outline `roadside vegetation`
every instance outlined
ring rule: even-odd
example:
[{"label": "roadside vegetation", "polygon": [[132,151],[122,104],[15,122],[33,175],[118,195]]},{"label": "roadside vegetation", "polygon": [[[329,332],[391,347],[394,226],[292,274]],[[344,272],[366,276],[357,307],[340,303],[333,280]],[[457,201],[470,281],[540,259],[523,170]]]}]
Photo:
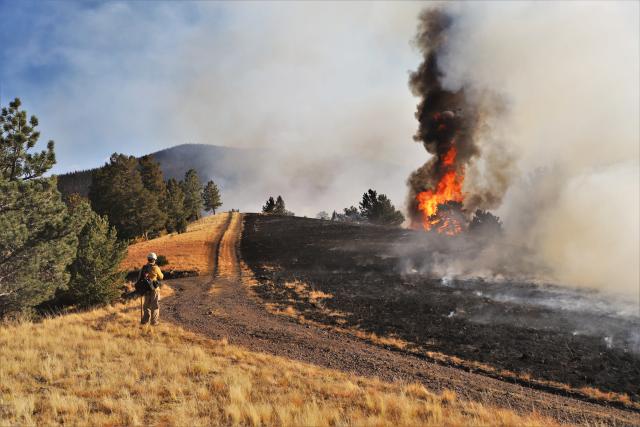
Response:
[{"label": "roadside vegetation", "polygon": [[96,425],[138,425],[142,424],[187,425],[235,424],[254,425],[467,425],[472,426],[499,425],[543,426],[556,424],[535,414],[522,417],[510,411],[459,400],[453,392],[431,393],[419,384],[386,383],[244,350],[223,341],[213,341],[185,331],[174,325],[162,324],[154,329],[139,328],[137,305],[133,303],[47,319],[39,323],[22,323],[0,328],[0,425],[87,424]]},{"label": "roadside vegetation", "polygon": [[114,284],[122,278],[117,269],[126,249],[126,244],[118,242],[115,229],[109,225],[108,220],[94,212],[86,201],[75,196],[63,201],[56,185],[56,178],[44,176],[55,163],[54,142],[49,140],[44,151],[32,152],[39,139],[38,119],[21,109],[21,101],[17,98],[0,112],[0,318],[33,316],[40,310],[59,304],[86,306],[105,304],[112,301],[115,295]]},{"label": "roadside vegetation", "polygon": [[188,224],[201,218],[203,210],[213,212],[222,205],[219,189],[213,181],[209,181],[205,188],[200,181],[197,173],[193,168],[187,171],[183,181],[172,179],[165,181],[159,163],[150,156],[136,157],[117,153],[112,155],[108,163],[101,168],[94,170],[88,195],[92,206],[97,212],[108,217],[110,223],[116,227],[119,237],[125,239],[133,239],[141,237],[145,239],[157,237],[167,232],[185,232]]},{"label": "roadside vegetation", "polygon": [[[136,157],[114,153],[106,165],[93,171],[87,199],[74,193],[62,196],[58,189],[56,176],[45,176],[56,162],[54,141],[49,141],[43,151],[34,151],[40,136],[37,117],[28,115],[21,107],[21,101],[17,98],[0,111],[0,319],[32,317],[48,312],[71,308],[86,308],[108,304],[119,298],[124,276],[121,265],[130,242],[174,232],[186,232],[190,222],[200,220],[203,210],[213,212],[222,205],[220,191],[212,180],[203,187],[195,170],[188,170],[183,181],[170,180],[166,183],[158,162],[150,156]],[[191,255],[186,252],[173,257],[179,263]],[[192,268],[201,268],[202,261],[197,258]]]}]

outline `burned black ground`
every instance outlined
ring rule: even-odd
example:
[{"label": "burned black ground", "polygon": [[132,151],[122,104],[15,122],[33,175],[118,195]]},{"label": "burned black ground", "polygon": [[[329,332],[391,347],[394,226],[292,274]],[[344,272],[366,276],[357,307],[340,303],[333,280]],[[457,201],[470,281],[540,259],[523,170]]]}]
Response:
[{"label": "burned black ground", "polygon": [[[639,326],[636,320],[607,314],[523,303],[523,298],[497,298],[500,288],[509,287],[509,283],[494,284],[479,280],[463,282],[447,281],[419,274],[407,274],[403,267],[404,261],[391,249],[414,231],[299,218],[246,215],[241,247],[242,257],[259,281],[254,291],[265,301],[294,308],[306,318],[325,324],[371,332],[381,336],[395,336],[411,344],[406,350],[428,356],[428,352],[439,353],[461,359],[460,364],[453,358],[446,362],[501,378],[522,382],[529,378],[540,386],[547,383],[561,393],[563,384],[574,390],[588,388],[628,395],[635,404],[639,403],[640,356],[626,345],[611,345],[627,339],[615,333]],[[284,285],[295,281],[305,283],[312,289],[333,295],[319,303],[300,297],[293,288]],[[517,295],[545,292],[536,284],[511,284]],[[612,326],[613,335],[604,337],[601,333],[602,325]]]}]

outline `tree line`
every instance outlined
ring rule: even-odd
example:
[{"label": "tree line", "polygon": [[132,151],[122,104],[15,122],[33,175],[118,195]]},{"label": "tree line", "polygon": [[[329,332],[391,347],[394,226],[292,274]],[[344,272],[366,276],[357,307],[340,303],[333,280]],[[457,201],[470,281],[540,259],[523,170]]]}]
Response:
[{"label": "tree line", "polygon": [[[352,206],[343,209],[343,213],[338,213],[335,209],[331,215],[324,211],[319,212],[316,216],[317,219],[336,221],[342,222],[367,223],[381,225],[400,226],[404,221],[404,215],[398,210],[394,206],[389,198],[384,194],[378,194],[374,189],[369,189],[363,196],[359,204],[359,208]],[[276,199],[269,197],[262,208],[262,213],[269,215],[292,216],[295,214],[287,209],[283,197],[278,195]]]},{"label": "tree line", "polygon": [[281,195],[278,195],[276,199],[272,196],[268,198],[265,204],[262,208],[262,213],[271,215],[292,216],[294,215],[294,213],[286,209],[284,200]]},{"label": "tree line", "polygon": [[159,163],[150,156],[144,156],[140,158],[114,153],[102,168],[94,170],[88,196],[92,206],[99,214],[108,216],[110,223],[116,227],[120,238],[129,239],[141,236],[145,238],[155,237],[164,231],[181,233],[186,231],[187,224],[200,218],[202,210],[214,213],[222,204],[220,190],[212,180],[203,186],[196,171],[192,169],[187,171],[183,180],[179,181],[172,178],[165,182]]},{"label": "tree line", "polygon": [[71,197],[64,202],[57,188],[55,177],[46,177],[45,173],[55,164],[54,141],[49,141],[44,151],[31,153],[39,138],[38,119],[21,110],[21,101],[17,98],[0,111],[0,317],[32,314],[39,305],[55,298],[74,302],[80,306],[87,306],[113,298],[119,293],[116,283],[120,276],[118,266],[126,252],[126,243],[118,240],[115,228],[109,225],[108,219],[94,212],[87,201],[78,197]]},{"label": "tree line", "polygon": [[55,176],[45,176],[56,162],[53,140],[49,141],[43,151],[32,152],[40,136],[37,117],[21,109],[21,100],[16,98],[0,110],[0,318],[32,315],[49,307],[70,305],[83,308],[111,302],[119,296],[124,274],[118,268],[125,255],[129,239],[142,236],[147,237],[164,231],[185,231],[187,223],[200,217],[202,209],[213,212],[221,205],[220,191],[212,180],[203,186],[194,170],[187,171],[183,181],[164,180],[158,163],[148,156],[139,159],[121,154],[113,154],[104,169],[95,170],[88,200],[78,195],[62,196],[58,189]]},{"label": "tree line", "polygon": [[373,188],[364,193],[362,199],[359,203],[359,207],[352,206],[343,209],[342,214],[334,210],[331,216],[323,210],[316,215],[317,219],[345,222],[352,222],[356,223],[365,222],[373,224],[383,225],[400,226],[404,221],[404,215],[392,204],[390,199],[384,194],[378,194]]}]

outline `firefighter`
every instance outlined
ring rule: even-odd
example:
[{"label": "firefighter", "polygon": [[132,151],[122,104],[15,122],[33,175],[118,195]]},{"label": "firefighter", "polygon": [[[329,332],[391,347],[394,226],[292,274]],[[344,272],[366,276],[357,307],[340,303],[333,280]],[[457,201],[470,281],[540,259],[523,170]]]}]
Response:
[{"label": "firefighter", "polygon": [[149,289],[145,290],[143,297],[143,312],[141,320],[141,324],[146,324],[150,321],[152,325],[156,325],[159,320],[159,290],[160,284],[159,280],[163,279],[163,274],[159,267],[156,265],[157,257],[156,253],[150,252],[147,257],[147,264],[142,267],[138,280],[148,279],[144,281],[149,284]]}]

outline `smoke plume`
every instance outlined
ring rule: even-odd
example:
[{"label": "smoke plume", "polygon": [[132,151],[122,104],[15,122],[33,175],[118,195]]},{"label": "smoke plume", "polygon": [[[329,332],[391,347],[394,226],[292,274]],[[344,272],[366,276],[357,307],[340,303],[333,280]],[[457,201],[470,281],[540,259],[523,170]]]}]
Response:
[{"label": "smoke plume", "polygon": [[[465,170],[462,191],[466,211],[476,208],[492,209],[504,222],[504,234],[499,241],[452,263],[445,256],[437,260],[441,271],[456,274],[537,276],[541,279],[572,286],[583,286],[621,293],[639,301],[640,268],[639,227],[640,206],[639,193],[640,82],[639,9],[638,3],[516,3],[450,4],[422,14],[416,42],[425,60],[411,78],[411,89],[421,98],[416,116],[420,124],[416,137],[433,157],[409,178],[409,211],[415,221],[417,217],[416,196],[441,180],[443,159],[451,140],[434,133],[435,115],[450,110],[458,121],[456,171]],[[465,113],[460,119],[456,109]]]},{"label": "smoke plume", "polygon": [[[444,75],[440,68],[439,57],[446,51],[449,32],[453,23],[452,16],[440,9],[430,9],[421,13],[415,43],[424,58],[418,69],[410,74],[409,84],[413,94],[420,98],[415,115],[420,124],[413,140],[420,142],[432,157],[409,177],[408,209],[412,226],[423,225],[428,229],[439,221],[428,218],[437,215],[439,205],[444,205],[449,202],[463,202],[466,211],[473,212],[478,208],[483,209],[495,208],[499,205],[506,191],[511,173],[511,158],[501,145],[499,156],[495,146],[500,145],[493,141],[494,149],[485,150],[481,145],[490,133],[487,118],[498,115],[501,111],[501,99],[490,91],[478,91],[471,87],[464,86],[454,89],[444,88],[443,79]],[[492,175],[486,182],[487,186],[478,185],[484,176],[478,168],[468,169],[481,155],[491,166],[487,172]],[[469,172],[473,179],[469,181],[466,176]]]}]

